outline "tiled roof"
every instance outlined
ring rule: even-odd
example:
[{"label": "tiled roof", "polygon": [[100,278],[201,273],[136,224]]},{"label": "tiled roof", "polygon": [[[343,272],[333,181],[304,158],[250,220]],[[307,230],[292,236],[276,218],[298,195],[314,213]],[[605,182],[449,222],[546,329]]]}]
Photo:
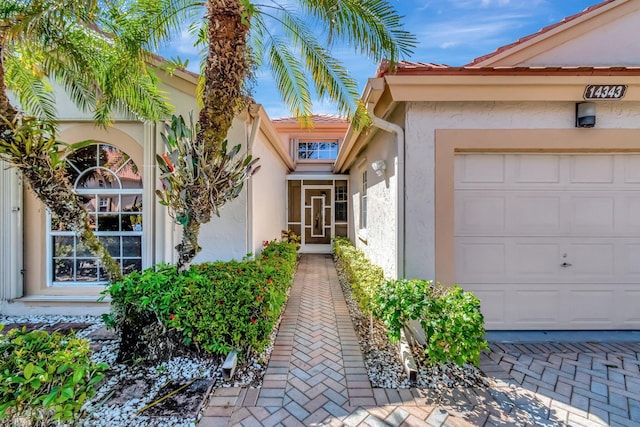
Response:
[{"label": "tiled roof", "polygon": [[[337,124],[348,123],[348,120],[344,117],[338,115],[324,114],[315,114],[311,116],[312,123],[317,124],[325,123],[332,124]],[[275,124],[295,124],[299,123],[299,119],[295,117],[286,117],[282,118],[275,118],[271,120]]]},{"label": "tiled roof", "polygon": [[470,62],[467,66],[472,66],[510,49],[525,42],[548,32],[556,28],[564,25],[580,17],[590,13],[617,0],[605,0],[605,1],[589,7],[583,11],[565,18],[559,22],[550,25],[543,28],[537,32],[523,37],[512,43],[499,47],[496,51],[479,57]]},{"label": "tiled roof", "polygon": [[591,67],[583,66],[545,67],[541,66],[529,67],[520,66],[512,67],[507,66],[485,67],[475,67],[469,66],[455,67],[439,64],[403,61],[397,64],[397,68],[393,71],[389,71],[388,63],[382,63],[378,71],[377,76],[382,77],[386,75],[539,75],[565,75],[578,76],[582,75],[593,76],[606,76],[610,75],[621,76],[627,75],[634,76],[640,75],[640,66],[627,67],[619,66],[603,66]]}]

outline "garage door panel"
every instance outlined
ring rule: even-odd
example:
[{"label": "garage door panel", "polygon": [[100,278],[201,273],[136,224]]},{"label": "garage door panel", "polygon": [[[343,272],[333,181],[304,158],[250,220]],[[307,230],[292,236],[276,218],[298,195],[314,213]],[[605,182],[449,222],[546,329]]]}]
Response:
[{"label": "garage door panel", "polygon": [[569,288],[564,284],[524,284],[501,286],[472,283],[465,285],[465,289],[474,293],[481,301],[481,309],[485,318],[486,329],[589,329],[640,328],[640,291],[628,288],[627,284],[611,284],[608,289],[602,289],[600,284],[582,285],[574,289]]},{"label": "garage door panel", "polygon": [[528,197],[522,196],[515,196],[507,206],[507,224],[506,229],[512,232],[516,231],[520,234],[525,233],[552,233],[556,234],[561,231],[560,216],[561,198],[558,196],[547,196],[533,195]]},{"label": "garage door panel", "polygon": [[561,311],[559,292],[557,289],[518,289],[514,290],[513,298],[517,304],[512,304],[510,308],[512,312],[512,322],[517,325],[527,324],[550,325],[558,322]]},{"label": "garage door panel", "polygon": [[514,257],[514,272],[516,276],[527,276],[531,281],[531,276],[555,277],[559,272],[559,261],[562,249],[559,244],[553,243],[527,243],[523,244],[515,244]]},{"label": "garage door panel", "polygon": [[[456,160],[455,215],[455,252],[456,280],[463,288],[473,291],[480,298],[488,329],[589,329],[640,328],[640,155],[620,154],[563,154],[559,155],[519,154],[487,155],[474,153],[459,155]],[[482,168],[496,168],[483,176]]]},{"label": "garage door panel", "polygon": [[569,207],[570,211],[567,219],[569,220],[569,228],[571,232],[582,234],[591,234],[597,232],[602,233],[604,232],[609,233],[614,231],[614,217],[615,198],[613,195],[601,196],[577,196],[569,198]]},{"label": "garage door panel", "polygon": [[621,316],[621,323],[627,327],[633,327],[636,329],[640,329],[640,289],[635,289],[633,290],[626,290],[620,293],[618,300],[616,302],[616,307],[620,307],[617,311]]},{"label": "garage door panel", "polygon": [[456,181],[463,183],[503,183],[505,179],[504,168],[505,156],[500,154],[494,154],[496,155],[465,156],[461,161],[464,165],[456,170]]},{"label": "garage door panel", "polygon": [[614,182],[614,156],[610,155],[588,155],[578,156],[568,156],[570,164],[570,174],[569,183],[583,184],[587,183],[592,184],[608,184]]},{"label": "garage door panel", "polygon": [[505,275],[506,258],[505,260],[506,252],[505,244],[499,242],[495,243],[475,243],[461,244],[458,248],[456,256],[464,263],[464,268],[461,272],[462,277],[499,277]]},{"label": "garage door panel", "polygon": [[572,303],[565,308],[568,315],[570,324],[577,325],[606,327],[612,324],[611,316],[612,316],[611,310],[615,300],[615,289],[608,290],[598,289],[574,289],[569,294],[569,298]]},{"label": "garage door panel", "polygon": [[500,288],[486,289],[486,286],[472,291],[481,303],[481,311],[484,316],[485,324],[506,325],[507,319],[506,320],[505,310],[507,306],[506,301],[505,290]]},{"label": "garage door panel", "polygon": [[640,155],[629,155],[624,157],[624,165],[623,169],[624,171],[624,175],[623,179],[625,183],[632,184],[640,184]]},{"label": "garage door panel", "polygon": [[[624,264],[624,275],[640,275],[640,244],[633,243],[624,245],[624,252],[621,258],[626,261]],[[640,312],[640,305],[639,310]]]},{"label": "garage door panel", "polygon": [[558,156],[551,156],[540,155],[538,156],[518,156],[514,164],[514,180],[516,183],[529,184],[547,184],[551,183],[556,184],[560,182],[560,165]]},{"label": "garage door panel", "polygon": [[505,206],[505,199],[503,195],[492,197],[493,196],[482,197],[468,197],[463,200],[464,208],[464,215],[460,218],[461,228],[468,230],[491,230],[495,232],[504,230],[505,218],[504,214]]},{"label": "garage door panel", "polygon": [[623,212],[624,215],[620,222],[622,227],[635,233],[640,234],[640,197],[627,197],[623,203],[624,207]]},{"label": "garage door panel", "polygon": [[[615,245],[606,243],[575,243],[569,245],[567,251],[567,261],[572,265],[565,268],[568,272],[575,276],[584,275],[606,275],[608,280],[615,275],[614,255],[615,251]],[[584,278],[575,278],[580,279],[584,280]]]}]

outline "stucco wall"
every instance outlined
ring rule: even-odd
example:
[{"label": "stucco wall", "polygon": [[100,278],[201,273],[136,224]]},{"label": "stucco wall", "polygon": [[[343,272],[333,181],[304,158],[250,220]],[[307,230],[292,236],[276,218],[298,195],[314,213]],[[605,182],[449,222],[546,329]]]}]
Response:
[{"label": "stucco wall", "polygon": [[[194,260],[194,262],[240,259],[251,251],[248,247],[246,238],[247,216],[247,189],[245,185],[239,197],[220,208],[220,217],[213,215],[210,222],[202,226],[200,230],[199,241],[202,250]],[[236,117],[227,136],[228,142],[228,150],[235,145],[242,144],[241,154],[246,152],[248,134],[244,118]],[[177,243],[181,235],[181,230],[178,230]]]},{"label": "stucco wall", "polygon": [[[350,235],[356,246],[365,252],[370,261],[382,267],[387,278],[395,278],[397,269],[396,262],[396,235],[397,153],[396,135],[382,130],[377,130],[372,139],[361,154],[358,160],[350,170],[350,184],[353,218],[353,231]],[[366,168],[367,172],[368,189],[367,194],[367,218],[366,239],[360,225],[361,219],[361,213],[360,199],[362,187],[362,173]],[[378,176],[371,166],[372,162],[384,160],[387,168],[383,176]],[[395,123],[400,123],[401,115],[398,111],[389,120]]]},{"label": "stucco wall", "polygon": [[279,238],[282,230],[286,228],[285,216],[286,202],[286,177],[288,170],[280,160],[272,146],[268,142],[265,135],[261,133],[258,137],[253,147],[253,156],[259,159],[260,169],[250,181],[252,200],[252,241],[250,249],[254,254],[260,251],[263,241]]},{"label": "stucco wall", "polygon": [[587,33],[578,38],[569,40],[556,46],[549,50],[517,64],[517,65],[540,66],[569,65],[578,66],[589,64],[595,66],[634,66],[640,63],[640,48],[635,37],[628,36],[636,33],[640,16],[640,12],[636,11],[607,24],[594,27]]},{"label": "stucco wall", "polygon": [[[406,203],[406,277],[430,279],[435,278],[434,173],[434,150],[435,144],[434,133],[435,129],[573,129],[575,120],[575,102],[504,102],[432,103],[408,103],[405,128],[407,141],[406,162],[407,166],[406,177],[407,198]],[[640,128],[640,102],[598,102],[597,107],[597,128],[611,129],[620,128]],[[602,146],[606,147],[608,141],[603,141]],[[584,133],[591,129],[582,129]]]}]

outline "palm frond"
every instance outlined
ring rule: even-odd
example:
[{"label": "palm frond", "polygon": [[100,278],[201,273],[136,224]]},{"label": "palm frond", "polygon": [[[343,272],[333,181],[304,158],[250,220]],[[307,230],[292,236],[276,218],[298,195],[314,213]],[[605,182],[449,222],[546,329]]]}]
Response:
[{"label": "palm frond", "polygon": [[298,117],[309,117],[312,113],[312,105],[311,94],[307,82],[304,68],[295,53],[290,50],[288,45],[281,40],[273,38],[271,41],[269,51],[269,65],[276,82],[276,86],[284,101],[289,107],[293,114]]},{"label": "palm frond", "polygon": [[299,0],[300,5],[310,14],[318,19],[328,31],[329,39],[336,37],[354,47],[361,53],[377,61],[387,58],[393,63],[397,62],[400,58],[410,56],[417,43],[416,37],[412,34],[405,30],[401,21],[402,17],[388,0]]},{"label": "palm frond", "polygon": [[[336,103],[340,113],[349,116],[354,115],[358,107],[356,102],[358,98],[357,83],[341,62],[330,55],[326,48],[321,46],[305,21],[283,8],[279,10],[278,19],[293,47],[297,48],[297,54],[290,55],[291,67],[308,70],[316,92],[320,99],[327,98]],[[275,39],[268,31],[267,27],[263,25],[260,34],[262,39],[266,39],[271,41]],[[291,112],[297,116],[301,115],[299,109],[291,108]],[[303,72],[302,79],[307,80]],[[309,114],[303,112],[303,116]],[[285,97],[285,102],[289,104]]]},{"label": "palm frond", "polygon": [[53,120],[57,114],[55,101],[50,84],[46,80],[44,75],[37,67],[28,55],[24,54],[22,55],[8,55],[4,60],[4,64],[6,72],[5,77],[9,87],[16,96],[22,109],[29,114],[42,119]]}]

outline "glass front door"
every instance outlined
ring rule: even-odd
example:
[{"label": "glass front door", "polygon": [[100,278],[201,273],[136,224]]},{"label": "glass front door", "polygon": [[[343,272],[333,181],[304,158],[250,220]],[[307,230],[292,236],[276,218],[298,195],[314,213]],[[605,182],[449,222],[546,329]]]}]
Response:
[{"label": "glass front door", "polygon": [[331,249],[331,242],[333,235],[333,186],[305,185],[303,188],[303,197],[302,211],[303,224],[302,243],[304,251],[319,252],[329,252]]}]

